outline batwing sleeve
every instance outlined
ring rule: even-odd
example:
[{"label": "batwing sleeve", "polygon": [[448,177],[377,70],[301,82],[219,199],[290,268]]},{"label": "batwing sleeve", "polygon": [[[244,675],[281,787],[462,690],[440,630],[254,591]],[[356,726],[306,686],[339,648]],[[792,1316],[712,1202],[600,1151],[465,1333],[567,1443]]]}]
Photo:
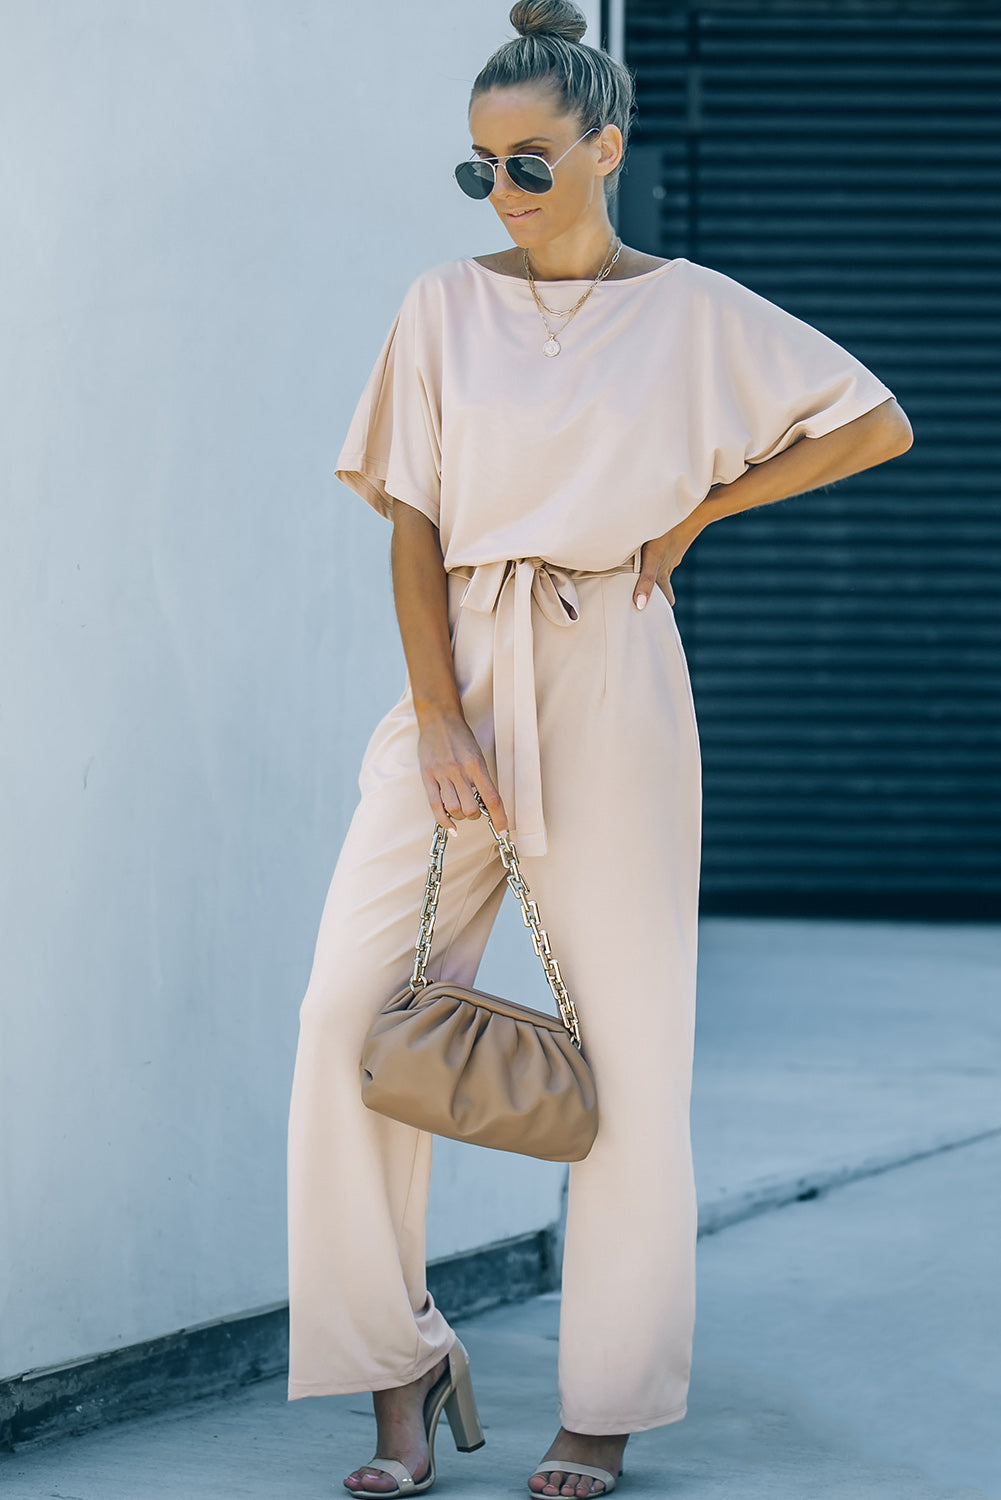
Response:
[{"label": "batwing sleeve", "polygon": [[392,519],[394,500],[399,500],[423,512],[437,527],[439,523],[441,466],[441,383],[440,318],[436,318],[433,300],[424,296],[420,277],[406,293],[359,400],[335,466],[335,476],[386,518]]},{"label": "batwing sleeve", "polygon": [[895,393],[851,353],[821,331],[723,273],[700,266],[704,297],[702,342],[709,359],[703,365],[703,391],[713,415],[707,437],[714,450],[713,483],[729,483],[753,464],[765,462],[803,436],[814,438],[825,435],[893,397]]}]

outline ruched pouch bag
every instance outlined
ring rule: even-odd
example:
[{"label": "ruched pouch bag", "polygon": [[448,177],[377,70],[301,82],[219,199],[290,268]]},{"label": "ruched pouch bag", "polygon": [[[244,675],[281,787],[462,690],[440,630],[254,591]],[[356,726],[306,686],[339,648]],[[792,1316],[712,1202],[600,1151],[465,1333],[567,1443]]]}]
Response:
[{"label": "ruched pouch bag", "polygon": [[576,1013],[520,869],[514,845],[507,834],[498,834],[477,796],[500,850],[508,881],[517,896],[559,1010],[557,1017],[447,980],[430,983],[425,978],[448,831],[436,826],[411,982],[380,1010],[364,1042],[361,1061],[361,1088],[364,1105],[391,1118],[441,1136],[552,1161],[577,1161],[588,1156],[599,1125],[594,1077],[584,1055]]}]

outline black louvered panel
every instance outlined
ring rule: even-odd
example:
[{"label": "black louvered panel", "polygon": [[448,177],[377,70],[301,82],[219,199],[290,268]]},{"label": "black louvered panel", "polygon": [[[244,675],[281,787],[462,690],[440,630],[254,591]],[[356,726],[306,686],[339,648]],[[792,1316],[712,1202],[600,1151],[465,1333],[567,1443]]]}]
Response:
[{"label": "black louvered panel", "polygon": [[915,429],[915,446],[900,459],[821,490],[730,518],[703,533],[675,575],[677,614],[691,670],[702,739],[705,790],[703,904],[706,910],[885,911],[1001,915],[1001,15],[997,7],[843,9],[745,4],[691,9],[629,0],[625,58],[637,75],[639,108],[618,222],[626,242],[716,267],[807,320],[856,354],[896,392]]}]

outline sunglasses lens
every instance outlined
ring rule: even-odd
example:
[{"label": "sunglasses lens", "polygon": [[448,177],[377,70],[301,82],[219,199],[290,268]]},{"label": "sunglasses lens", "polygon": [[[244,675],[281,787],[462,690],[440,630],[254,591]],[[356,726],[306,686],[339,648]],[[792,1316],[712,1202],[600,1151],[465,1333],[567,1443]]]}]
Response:
[{"label": "sunglasses lens", "polygon": [[506,164],[506,169],[513,184],[520,190],[530,193],[538,194],[547,192],[552,188],[554,180],[552,172],[548,164],[540,157],[527,155],[521,156],[516,155],[509,158]]},{"label": "sunglasses lens", "polygon": [[495,180],[493,168],[489,162],[478,160],[468,160],[459,164],[455,169],[455,177],[460,187],[471,199],[484,199],[489,197],[493,189]]}]

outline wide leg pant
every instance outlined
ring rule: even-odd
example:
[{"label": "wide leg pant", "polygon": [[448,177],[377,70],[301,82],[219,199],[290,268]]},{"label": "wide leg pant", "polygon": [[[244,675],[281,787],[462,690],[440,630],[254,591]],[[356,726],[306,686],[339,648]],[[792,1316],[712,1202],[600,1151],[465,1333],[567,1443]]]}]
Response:
[{"label": "wide leg pant", "polygon": [[[570,1166],[559,1341],[560,1420],[567,1429],[594,1434],[641,1431],[685,1415],[694,1327],[696,1207],[689,1127],[695,1001],[702,766],[689,676],[671,605],[657,588],[642,613],[631,604],[635,575],[620,572],[577,579],[579,617],[573,629],[559,629],[533,608],[534,662],[547,853],[520,859],[575,1004],[598,1091],[600,1127],[589,1157]],[[436,1365],[456,1337],[425,1287],[425,1223],[433,1137],[367,1110],[360,1096],[359,1054],[373,1015],[408,979],[434,823],[418,768],[416,727],[409,685],[370,739],[360,774],[361,797],[333,873],[303,1004],[289,1125],[290,1398],[402,1386]],[[502,867],[486,820],[463,820],[448,844],[429,976],[472,984],[505,888]],[[489,615],[459,609],[466,579],[448,579],[453,653],[464,711],[495,777],[493,623]]]}]

